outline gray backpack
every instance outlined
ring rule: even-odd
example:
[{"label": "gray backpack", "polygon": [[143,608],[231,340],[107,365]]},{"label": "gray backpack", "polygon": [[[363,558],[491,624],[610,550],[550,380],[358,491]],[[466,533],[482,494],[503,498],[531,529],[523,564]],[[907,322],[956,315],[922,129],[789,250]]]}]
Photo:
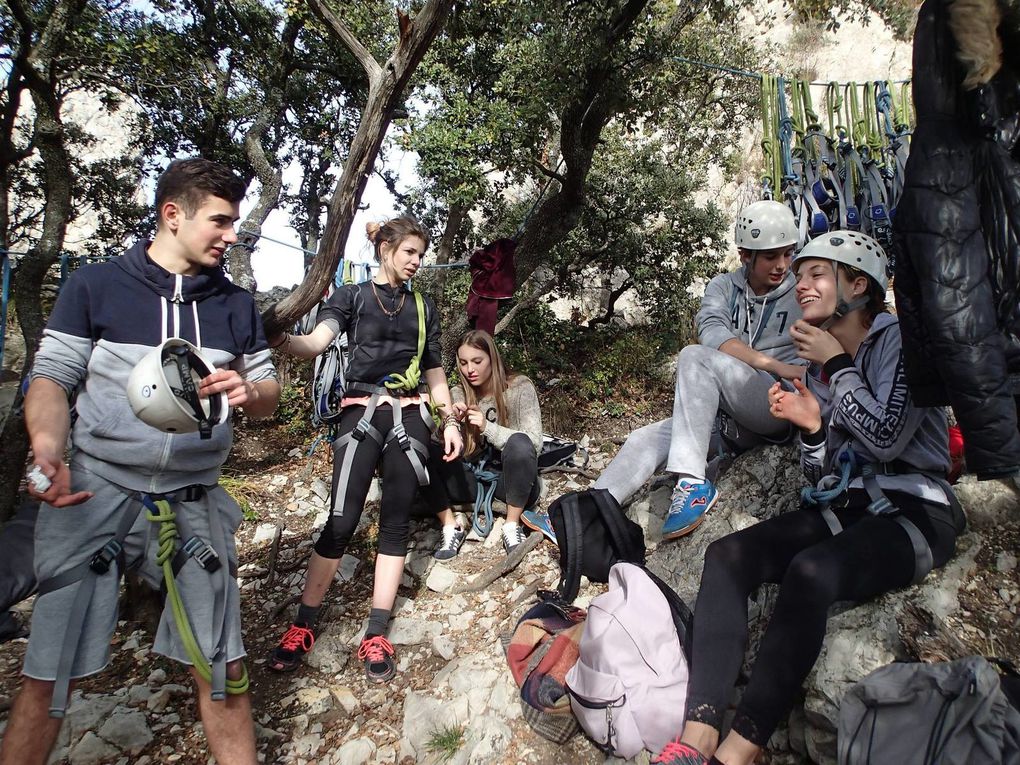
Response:
[{"label": "gray backpack", "polygon": [[1020,712],[1009,703],[1000,685],[1000,674],[988,661],[978,655],[946,663],[895,663],[879,668],[850,688],[841,702],[838,729],[838,764],[845,765],[1020,765]]}]

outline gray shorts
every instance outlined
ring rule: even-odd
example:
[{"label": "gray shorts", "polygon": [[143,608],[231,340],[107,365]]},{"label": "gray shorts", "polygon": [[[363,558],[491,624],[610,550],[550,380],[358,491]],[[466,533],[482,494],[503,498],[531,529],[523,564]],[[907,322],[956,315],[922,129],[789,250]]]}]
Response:
[{"label": "gray shorts", "polygon": [[[35,534],[35,573],[40,583],[87,561],[113,537],[123,513],[138,513],[124,546],[124,562],[154,587],[161,587],[162,569],[156,565],[159,525],[149,521],[136,493],[71,463],[71,485],[74,491],[89,490],[95,495],[85,503],[67,508],[40,507]],[[237,558],[234,536],[241,519],[240,507],[220,486],[211,487],[195,502],[175,502],[170,506],[177,514],[186,513],[192,532],[221,550],[225,547],[229,561],[222,561],[219,570],[210,574],[189,557],[175,579],[197,641],[208,661],[212,659],[220,642],[221,630],[226,630],[226,657],[230,662],[245,656],[240,627],[239,593],[235,576]],[[55,680],[71,604],[75,601],[78,583],[38,596],[33,610],[31,630],[23,671],[26,676],[42,680]],[[70,677],[79,678],[100,672],[110,660],[110,641],[117,623],[120,578],[114,565],[106,574],[99,576],[84,623]],[[152,650],[186,664],[191,664],[180,638],[168,603],[162,614]],[[214,595],[217,585],[223,593],[222,625],[215,623]],[[218,522],[209,524],[214,511]],[[214,584],[214,577],[220,577],[222,584]]]}]

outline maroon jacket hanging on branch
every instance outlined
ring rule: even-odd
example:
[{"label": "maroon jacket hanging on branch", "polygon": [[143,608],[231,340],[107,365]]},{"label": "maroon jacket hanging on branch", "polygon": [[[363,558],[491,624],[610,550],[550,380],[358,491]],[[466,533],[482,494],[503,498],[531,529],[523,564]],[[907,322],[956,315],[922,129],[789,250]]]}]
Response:
[{"label": "maroon jacket hanging on branch", "polygon": [[466,306],[469,323],[474,329],[486,330],[489,334],[494,334],[499,300],[512,298],[515,287],[515,272],[513,255],[517,242],[512,239],[498,239],[473,253],[469,259],[472,281]]}]

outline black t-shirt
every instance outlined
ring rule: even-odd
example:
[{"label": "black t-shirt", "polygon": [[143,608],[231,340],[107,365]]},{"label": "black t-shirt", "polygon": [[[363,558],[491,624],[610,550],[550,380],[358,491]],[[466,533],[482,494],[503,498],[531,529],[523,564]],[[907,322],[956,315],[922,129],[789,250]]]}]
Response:
[{"label": "black t-shirt", "polygon": [[[340,332],[347,332],[350,356],[345,376],[349,382],[359,382],[377,385],[388,375],[395,373],[402,374],[416,355],[419,331],[416,302],[410,289],[405,285],[393,287],[368,281],[357,285],[345,285],[337,289],[318,313],[318,322],[329,321],[336,324]],[[431,299],[423,295],[425,314],[425,345],[420,366],[422,371],[442,367],[439,318],[437,309]],[[391,314],[400,306],[399,312],[390,317],[379,305],[380,301]]]}]

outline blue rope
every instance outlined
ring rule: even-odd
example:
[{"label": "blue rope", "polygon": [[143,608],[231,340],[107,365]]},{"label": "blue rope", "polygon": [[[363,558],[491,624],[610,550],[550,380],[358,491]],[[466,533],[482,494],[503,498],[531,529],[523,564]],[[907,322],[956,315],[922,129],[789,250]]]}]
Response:
[{"label": "blue rope", "polygon": [[827,505],[846,491],[852,476],[857,466],[855,453],[848,449],[839,454],[838,459],[841,475],[839,482],[832,489],[826,490],[809,487],[803,488],[801,494],[802,503],[807,506],[819,506],[823,507]]},{"label": "blue rope", "polygon": [[485,468],[487,459],[483,459],[478,463],[471,466],[477,482],[477,488],[472,521],[473,531],[485,539],[491,531],[494,523],[492,505],[494,494],[500,473]]}]

